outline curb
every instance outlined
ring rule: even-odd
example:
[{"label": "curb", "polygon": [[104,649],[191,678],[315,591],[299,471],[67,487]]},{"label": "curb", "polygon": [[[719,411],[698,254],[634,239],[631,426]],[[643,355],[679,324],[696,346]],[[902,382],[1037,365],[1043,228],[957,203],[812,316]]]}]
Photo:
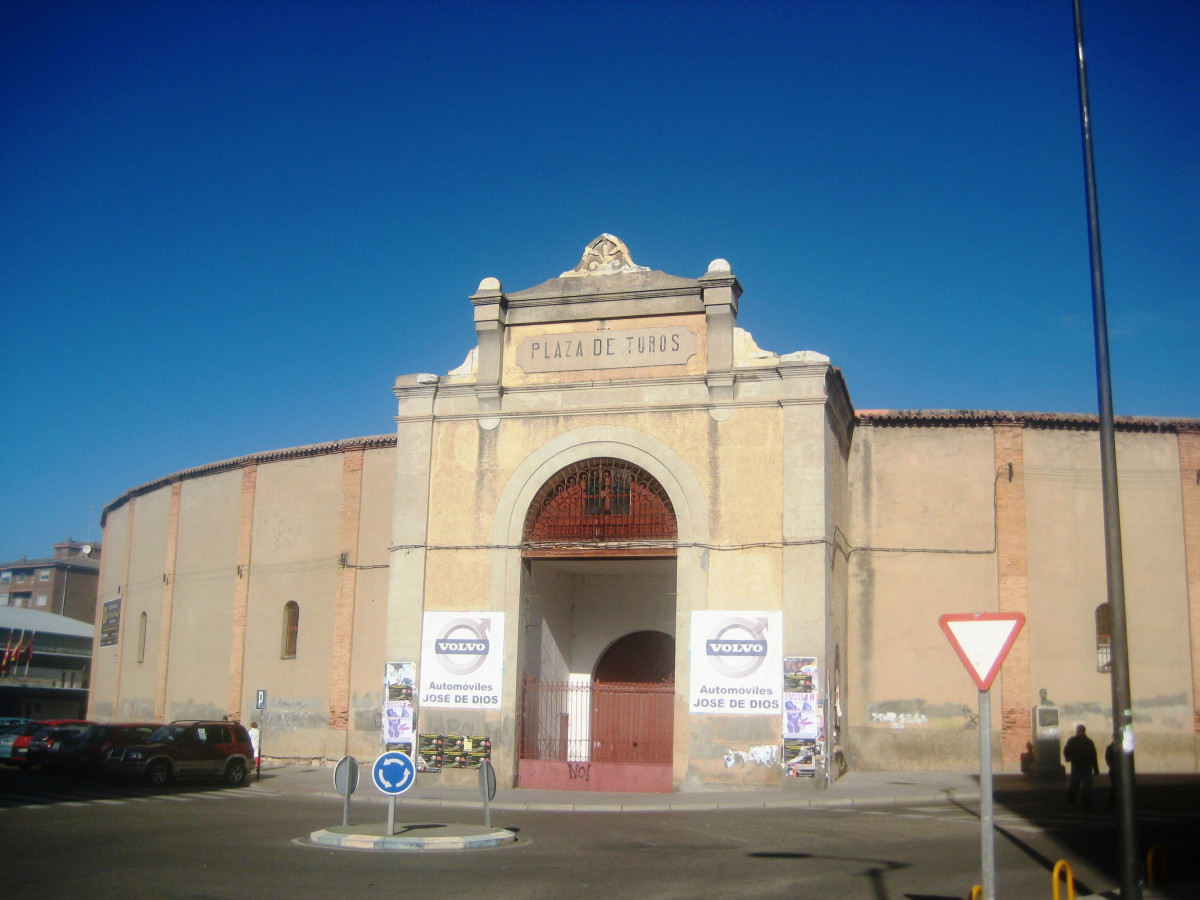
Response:
[{"label": "curb", "polygon": [[[352,826],[334,826],[312,832],[308,838],[314,844],[345,849],[410,852],[455,851],[489,848],[516,841],[516,834],[510,830],[470,826],[414,825],[397,825],[401,832],[386,835],[386,824]],[[420,829],[425,828],[443,828],[445,832],[435,835],[408,833],[403,829]]]}]

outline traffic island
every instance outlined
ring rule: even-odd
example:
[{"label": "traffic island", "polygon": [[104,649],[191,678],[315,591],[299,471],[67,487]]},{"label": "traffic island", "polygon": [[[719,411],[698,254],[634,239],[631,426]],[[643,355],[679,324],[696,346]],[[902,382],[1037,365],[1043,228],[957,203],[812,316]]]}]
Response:
[{"label": "traffic island", "polygon": [[388,834],[387,823],[348,826],[333,826],[313,832],[309,836],[312,844],[348,849],[419,852],[428,851],[483,849],[515,842],[517,837],[514,831],[483,826],[432,824],[396,824],[394,833]]}]

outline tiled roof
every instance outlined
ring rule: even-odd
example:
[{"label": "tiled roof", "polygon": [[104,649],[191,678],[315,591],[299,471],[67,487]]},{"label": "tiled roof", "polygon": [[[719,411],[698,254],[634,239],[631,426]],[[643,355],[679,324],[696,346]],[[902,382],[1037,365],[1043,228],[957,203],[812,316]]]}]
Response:
[{"label": "tiled roof", "polygon": [[[997,424],[1018,424],[1036,427],[1089,430],[1099,428],[1099,416],[1092,414],[1070,413],[1048,413],[962,409],[956,410],[855,410],[858,424],[884,425],[967,426],[983,426]],[[1114,427],[1121,431],[1187,432],[1200,431],[1200,419],[1118,416],[1114,420]]]},{"label": "tiled roof", "polygon": [[101,522],[103,527],[108,513],[134,497],[149,493],[171,483],[204,476],[256,464],[308,457],[320,456],[360,449],[372,449],[394,447],[396,443],[396,434],[389,434],[346,439],[330,442],[255,453],[176,472],[151,482],[132,488],[107,505],[102,511]]}]

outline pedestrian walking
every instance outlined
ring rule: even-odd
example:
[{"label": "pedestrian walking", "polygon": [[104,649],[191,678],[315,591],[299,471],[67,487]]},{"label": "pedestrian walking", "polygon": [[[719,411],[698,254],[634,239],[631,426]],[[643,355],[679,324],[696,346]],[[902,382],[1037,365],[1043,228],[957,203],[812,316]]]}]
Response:
[{"label": "pedestrian walking", "polygon": [[1083,810],[1090,810],[1092,805],[1093,775],[1099,773],[1098,757],[1094,743],[1087,737],[1085,725],[1079,724],[1076,729],[1076,734],[1066,742],[1063,751],[1064,758],[1070,765],[1070,776],[1067,800],[1069,804],[1073,804],[1076,795],[1082,790]]},{"label": "pedestrian walking", "polygon": [[260,735],[259,727],[257,721],[253,721],[248,731],[253,753],[253,767],[255,771],[256,777],[260,777],[260,753],[259,749]]}]

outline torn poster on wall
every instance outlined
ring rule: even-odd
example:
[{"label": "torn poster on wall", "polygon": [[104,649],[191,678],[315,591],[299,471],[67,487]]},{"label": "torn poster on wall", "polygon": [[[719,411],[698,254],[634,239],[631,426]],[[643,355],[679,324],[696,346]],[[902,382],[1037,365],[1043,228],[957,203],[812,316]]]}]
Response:
[{"label": "torn poster on wall", "polygon": [[385,664],[384,685],[384,704],[381,719],[383,741],[386,750],[403,752],[411,755],[414,744],[414,718],[413,697],[415,681],[415,664],[411,662],[390,662]]},{"label": "torn poster on wall", "polygon": [[817,688],[819,681],[816,657],[788,657],[784,661],[783,757],[786,775],[792,777],[814,777],[822,755],[824,720]]}]

